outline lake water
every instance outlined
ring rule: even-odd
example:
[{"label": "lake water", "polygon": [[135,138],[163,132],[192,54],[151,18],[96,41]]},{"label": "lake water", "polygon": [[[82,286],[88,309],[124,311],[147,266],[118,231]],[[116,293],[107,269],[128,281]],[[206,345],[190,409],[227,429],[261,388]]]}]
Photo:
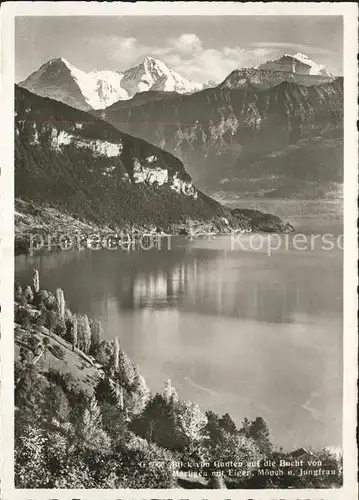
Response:
[{"label": "lake water", "polygon": [[[30,283],[33,267],[39,270],[42,287],[54,292],[58,286],[63,288],[68,306],[72,311],[86,313],[101,320],[108,340],[118,335],[122,347],[139,367],[152,390],[161,391],[166,380],[170,378],[181,398],[195,401],[204,409],[211,409],[221,414],[228,412],[239,425],[243,418],[261,416],[268,422],[274,443],[288,449],[303,446],[341,446],[342,378],[342,251],[336,244],[332,250],[325,250],[319,241],[304,251],[303,242],[296,248],[291,237],[282,235],[281,248],[268,255],[268,235],[262,240],[252,240],[257,250],[249,248],[249,234],[240,243],[229,236],[196,239],[180,238],[171,240],[171,250],[165,240],[161,249],[141,251],[67,251],[42,255],[16,257],[16,278],[23,283]],[[342,207],[340,203],[290,203],[271,200],[260,204],[246,202],[247,207],[262,209],[283,216],[305,235],[331,233],[334,241],[341,233]]]}]

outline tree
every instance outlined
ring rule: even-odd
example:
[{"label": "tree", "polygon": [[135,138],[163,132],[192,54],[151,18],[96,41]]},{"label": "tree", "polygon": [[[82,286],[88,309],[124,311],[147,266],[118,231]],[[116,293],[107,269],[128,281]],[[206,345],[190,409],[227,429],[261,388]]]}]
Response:
[{"label": "tree", "polygon": [[113,353],[111,361],[111,367],[114,372],[117,372],[119,367],[119,355],[120,349],[118,337],[117,336],[114,340],[113,345]]},{"label": "tree", "polygon": [[63,422],[67,422],[69,417],[70,409],[68,401],[66,396],[62,388],[51,383],[45,394],[45,406],[44,408],[47,419],[51,421],[54,417],[58,421]]},{"label": "tree", "polygon": [[131,415],[139,415],[143,410],[146,406],[150,398],[150,390],[146,383],[145,379],[141,374],[137,373],[135,376],[132,386],[128,402],[127,403],[126,408]]},{"label": "tree", "polygon": [[64,321],[65,313],[65,302],[63,290],[61,288],[57,288],[56,290],[56,294],[57,310],[59,317],[63,319]]},{"label": "tree", "polygon": [[[250,439],[242,435],[234,435],[224,431],[223,432],[221,440],[214,445],[208,447],[206,459],[212,465],[207,469],[210,474],[220,473],[226,476],[231,468],[230,463],[235,462],[241,463],[247,468],[249,463],[253,464],[258,462],[262,456],[259,448],[253,439]],[[224,464],[220,467],[217,463],[221,463]],[[217,462],[216,467],[214,464],[215,460]]]},{"label": "tree", "polygon": [[31,318],[30,311],[25,307],[21,306],[15,308],[15,313],[14,318],[16,323],[20,324],[25,330],[29,330],[31,326],[30,320]]},{"label": "tree", "polygon": [[237,429],[236,425],[228,413],[226,413],[219,419],[218,423],[221,428],[225,431],[231,434],[235,434],[237,433]]},{"label": "tree", "polygon": [[36,365],[31,365],[24,367],[17,375],[15,390],[15,406],[19,409],[22,416],[26,415],[29,421],[37,420],[41,418],[41,409],[45,391],[48,385],[48,383],[46,379],[40,375]]},{"label": "tree", "polygon": [[39,273],[37,269],[34,269],[33,276],[33,284],[34,292],[37,293],[39,292],[40,288],[40,284]]},{"label": "tree", "polygon": [[39,329],[44,326],[45,326],[46,322],[47,314],[47,310],[43,307],[42,307],[39,312],[39,313],[36,318],[35,321],[36,328]]},{"label": "tree", "polygon": [[65,324],[65,338],[71,342],[71,332],[73,325],[73,318],[74,316],[70,310],[71,309],[65,308],[64,322]]},{"label": "tree", "polygon": [[[62,475],[68,468],[69,463],[73,461],[74,456],[76,456],[77,462],[77,468],[79,473],[84,466],[83,461],[76,451],[76,435],[73,427],[68,421],[63,419],[62,416],[58,414],[46,422],[46,433],[47,437],[45,445],[45,453],[47,466],[51,474],[49,488],[55,488],[63,476]],[[60,406],[60,414],[63,410]],[[69,488],[73,487],[69,482]],[[71,478],[67,478],[68,482]]]},{"label": "tree", "polygon": [[23,290],[20,284],[16,281],[14,285],[14,298],[15,302],[22,304],[23,296]]},{"label": "tree", "polygon": [[72,322],[73,314],[69,308],[65,307],[64,316],[65,322]]},{"label": "tree", "polygon": [[183,449],[183,442],[178,444],[177,435],[175,431],[176,426],[174,404],[172,400],[170,401],[165,400],[161,394],[157,394],[152,398],[151,398],[142,413],[130,423],[133,431],[151,443],[152,442],[169,449]]},{"label": "tree", "polygon": [[78,320],[76,315],[74,315],[73,318],[73,320],[71,332],[71,342],[73,346],[73,350],[77,347],[78,343]]},{"label": "tree", "polygon": [[23,365],[29,365],[32,361],[34,357],[34,355],[32,351],[23,346],[20,349],[20,360]]},{"label": "tree", "polygon": [[[56,298],[51,292],[47,292],[47,295],[45,301],[45,305],[46,309],[51,310],[55,310],[53,311],[57,312],[57,302]],[[42,291],[43,290],[40,290],[40,294]]]},{"label": "tree", "polygon": [[103,340],[100,345],[98,351],[96,355],[96,360],[106,369],[104,370],[113,371],[113,345],[108,341]]},{"label": "tree", "polygon": [[57,319],[57,323],[55,327],[55,332],[58,336],[65,337],[66,331],[66,326],[65,321],[63,316],[59,316]]},{"label": "tree", "polygon": [[166,402],[171,402],[169,401],[177,402],[179,398],[178,399],[178,395],[174,387],[172,386],[171,381],[169,378],[165,384],[165,386],[162,395]]},{"label": "tree", "polygon": [[54,332],[55,329],[58,322],[58,317],[55,311],[51,310],[50,310],[46,312],[46,316],[45,325],[49,330],[50,332]]},{"label": "tree", "polygon": [[49,337],[44,337],[42,341],[44,348],[44,357],[46,357],[49,350],[50,345],[50,341]]},{"label": "tree", "polygon": [[[120,450],[115,462],[117,466],[116,475],[117,479],[116,488],[174,488],[176,485],[174,474],[174,470],[172,465],[178,457],[174,453],[159,447],[153,443],[149,443],[145,440],[132,435]],[[143,463],[145,466],[140,467]]]},{"label": "tree", "polygon": [[38,308],[42,308],[40,307],[46,308],[46,301],[48,297],[48,292],[45,290],[38,290],[40,291],[35,291],[34,295],[33,304]]},{"label": "tree", "polygon": [[107,403],[113,405],[118,405],[118,400],[113,382],[107,375],[106,377],[100,380],[95,388],[95,391],[94,391],[96,399],[100,404]]},{"label": "tree", "polygon": [[93,483],[89,467],[82,457],[80,458],[75,454],[68,456],[64,465],[57,468],[56,474],[51,485],[52,488],[72,489],[75,488],[81,489],[88,488],[95,488],[98,486]]},{"label": "tree", "polygon": [[28,423],[24,425],[20,432],[15,423],[15,483],[17,488],[45,488],[48,486],[50,475],[46,465],[45,458],[44,447],[46,439],[44,433],[39,426]]},{"label": "tree", "polygon": [[270,440],[270,434],[269,430],[268,425],[265,420],[261,417],[258,417],[253,421],[244,418],[242,427],[239,431],[240,434],[246,437],[255,441],[263,454],[267,455],[271,452],[272,448],[272,444]]},{"label": "tree", "polygon": [[91,344],[91,331],[90,326],[89,319],[87,315],[84,315],[83,317],[84,333],[84,351],[87,355],[89,353]]},{"label": "tree", "polygon": [[175,410],[176,432],[179,439],[183,440],[184,446],[189,447],[196,446],[201,438],[204,429],[207,423],[207,419],[203,412],[200,409],[198,405],[190,401],[178,401],[175,406]]},{"label": "tree", "polygon": [[117,368],[116,377],[121,386],[125,387],[128,390],[132,390],[132,385],[134,384],[137,373],[137,371],[134,365],[130,360],[126,353],[121,349],[119,349],[118,354],[118,364]]},{"label": "tree", "polygon": [[89,450],[93,450],[105,452],[105,453],[109,451],[111,442],[109,437],[102,428],[102,421],[101,410],[95,398],[93,397],[90,402],[89,406],[85,409],[79,431],[79,436],[83,447]]},{"label": "tree", "polygon": [[84,353],[88,354],[90,348],[91,342],[91,332],[88,317],[87,315],[80,315],[78,317],[77,336],[78,346]]},{"label": "tree", "polygon": [[103,331],[101,323],[99,320],[95,320],[91,319],[90,321],[91,335],[91,348],[90,352],[95,358],[97,354],[101,344],[103,335]]}]

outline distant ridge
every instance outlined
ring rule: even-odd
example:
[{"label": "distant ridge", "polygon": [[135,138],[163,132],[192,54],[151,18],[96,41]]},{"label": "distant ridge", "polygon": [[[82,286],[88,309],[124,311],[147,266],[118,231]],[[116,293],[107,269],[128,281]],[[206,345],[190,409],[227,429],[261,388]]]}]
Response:
[{"label": "distant ridge", "polygon": [[304,78],[331,80],[323,84],[307,86],[284,80],[273,87],[273,72],[261,70],[244,70],[254,74],[263,73],[261,82],[267,88],[238,84],[236,79],[214,88],[201,91],[191,95],[177,95],[170,99],[154,99],[137,106],[135,100],[115,103],[101,112],[101,117],[119,129],[148,141],[172,153],[183,161],[198,187],[213,194],[220,188],[224,190],[236,190],[240,195],[262,196],[276,189],[296,195],[293,186],[298,185],[301,195],[305,197],[306,184],[312,196],[315,190],[320,196],[324,195],[323,190],[312,189],[321,182],[341,183],[343,171],[343,79],[304,74]]}]

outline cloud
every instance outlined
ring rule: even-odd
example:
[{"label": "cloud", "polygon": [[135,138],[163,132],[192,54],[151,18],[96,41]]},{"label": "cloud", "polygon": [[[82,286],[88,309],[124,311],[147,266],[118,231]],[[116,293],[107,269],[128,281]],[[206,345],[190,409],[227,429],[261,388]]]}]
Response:
[{"label": "cloud", "polygon": [[223,80],[230,72],[240,66],[240,60],[243,50],[239,49],[231,49],[231,51],[221,51],[217,49],[207,49],[199,51],[190,59],[185,60],[183,58],[178,66],[178,72],[187,78],[202,82],[210,80],[219,81]]},{"label": "cloud", "polygon": [[137,40],[133,37],[126,37],[128,38],[123,38],[119,41],[115,42],[117,43],[123,48],[128,50],[132,50],[136,48],[137,44]]},{"label": "cloud", "polygon": [[170,40],[170,43],[174,49],[176,49],[180,52],[185,54],[189,54],[201,51],[202,49],[202,43],[198,36],[194,34],[182,34],[177,38]]},{"label": "cloud", "polygon": [[332,51],[321,47],[313,46],[304,44],[285,42],[254,42],[250,44],[251,47],[255,47],[261,49],[275,50],[279,52],[282,52],[287,50],[292,51],[299,52],[307,54],[317,54],[328,55],[332,54]]},{"label": "cloud", "polygon": [[[142,51],[143,47],[137,42],[136,38],[132,37],[125,37],[114,35],[107,35],[106,37],[94,36],[86,38],[85,43],[89,53],[97,55],[96,59],[102,60],[109,65],[112,69],[115,63],[120,63],[121,67],[115,69],[127,69],[128,65],[133,65],[133,61],[142,56]],[[106,69],[104,68],[95,68],[98,69]]]},{"label": "cloud", "polygon": [[[195,33],[184,33],[177,37],[171,37],[159,44],[148,44],[140,43],[135,37],[123,37],[115,35],[110,35],[106,37],[94,37],[87,41],[91,51],[96,51],[101,59],[114,69],[123,70],[140,63],[145,56],[152,56],[162,60],[171,68],[186,78],[198,82],[207,82],[211,80],[219,82],[226,78],[230,72],[238,68],[256,66],[278,55],[279,49],[282,43],[254,44],[245,48],[237,46],[225,46],[221,48],[204,47],[201,39]],[[293,46],[297,44],[286,44],[285,47]],[[297,46],[302,50],[303,46]]]},{"label": "cloud", "polygon": [[273,50],[261,48],[247,49],[238,47],[224,47],[221,49],[209,48],[198,50],[189,58],[184,58],[181,54],[171,55],[166,55],[162,58],[167,64],[171,65],[181,74],[187,78],[195,81],[204,82],[211,80],[219,82],[226,78],[231,71],[243,67],[251,67],[259,65],[269,59],[273,54]]}]

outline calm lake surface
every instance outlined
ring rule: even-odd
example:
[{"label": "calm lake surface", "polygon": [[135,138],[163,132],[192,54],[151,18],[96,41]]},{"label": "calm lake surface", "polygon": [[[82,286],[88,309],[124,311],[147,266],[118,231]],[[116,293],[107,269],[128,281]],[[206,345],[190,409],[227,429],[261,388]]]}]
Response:
[{"label": "calm lake surface", "polygon": [[[293,247],[293,235],[281,237],[281,248],[268,255],[268,236],[253,243],[258,250],[248,248],[250,235],[245,235],[242,246],[228,236],[190,240],[186,238],[171,239],[171,250],[164,240],[162,248],[143,251],[67,251],[42,255],[16,257],[16,278],[23,283],[31,283],[33,267],[40,271],[41,286],[53,292],[59,287],[63,288],[68,307],[75,312],[86,313],[101,320],[108,340],[118,336],[122,347],[139,367],[152,390],[161,391],[166,380],[170,378],[181,398],[194,400],[204,409],[211,409],[221,414],[228,412],[239,425],[243,418],[261,416],[268,422],[274,443],[288,449],[303,446],[341,446],[342,379],[342,250],[336,246],[331,250],[324,249],[317,239],[312,250],[309,242],[307,250]],[[244,206],[275,213],[295,225],[297,231],[306,235],[331,233],[334,241],[342,232],[342,203],[292,203],[272,200],[267,202],[246,202]]]}]

